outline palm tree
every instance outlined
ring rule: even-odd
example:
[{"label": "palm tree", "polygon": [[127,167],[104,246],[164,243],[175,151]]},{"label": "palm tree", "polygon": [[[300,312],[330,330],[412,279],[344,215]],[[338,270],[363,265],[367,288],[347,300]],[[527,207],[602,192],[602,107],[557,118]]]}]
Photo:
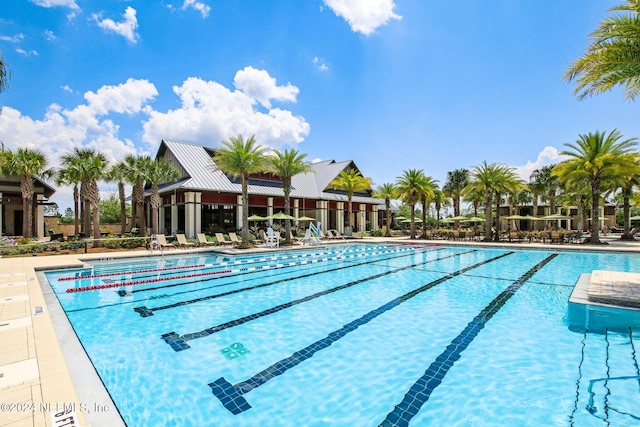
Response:
[{"label": "palm tree", "polygon": [[[292,177],[298,174],[312,172],[311,164],[305,160],[308,154],[303,154],[294,149],[289,149],[282,152],[274,148],[274,155],[267,158],[271,172],[280,177],[283,185],[285,215],[290,215],[290,197],[292,182]],[[289,245],[292,244],[290,237],[291,235],[291,223],[289,219],[285,219],[285,243]]]},{"label": "palm tree", "polygon": [[[542,190],[541,194],[543,201],[547,201],[549,204],[549,215],[554,215],[556,212],[556,204],[555,199],[560,186],[558,178],[552,172],[554,165],[547,165],[533,172],[537,172],[536,179],[536,184],[539,185]],[[554,226],[555,228],[555,221],[552,221]]]},{"label": "palm tree", "polygon": [[[327,186],[330,188],[343,191],[346,193],[348,200],[348,205],[349,225],[353,230],[354,226],[354,218],[352,210],[352,205],[353,195],[357,192],[365,191],[371,189],[372,183],[370,178],[366,178],[362,176],[361,172],[354,169],[351,169],[347,171],[341,171],[340,174]],[[366,229],[363,223],[363,231]]]},{"label": "palm tree", "polygon": [[396,184],[399,197],[410,206],[410,238],[415,240],[415,204],[419,201],[422,194],[427,191],[427,181],[426,176],[422,170],[412,169],[403,171],[401,176],[396,179]]},{"label": "palm tree", "polygon": [[101,247],[100,212],[100,194],[97,182],[103,178],[108,167],[108,161],[104,153],[91,149],[83,149],[82,159],[83,157],[84,179],[88,183],[86,195],[91,207],[91,211],[93,218],[93,247]]},{"label": "palm tree", "polygon": [[75,236],[79,236],[80,228],[79,214],[80,212],[80,194],[79,187],[82,181],[82,171],[80,163],[80,158],[65,154],[61,159],[62,169],[58,170],[56,181],[56,185],[71,185],[73,188],[74,212],[74,232]]},{"label": "palm tree", "polygon": [[630,200],[633,196],[633,188],[639,186],[640,186],[640,155],[633,153],[630,158],[631,162],[627,165],[626,172],[617,176],[615,187],[622,189],[620,194],[623,200],[623,219],[624,217],[623,233],[620,240],[634,240],[634,237],[631,233],[631,225],[630,216],[631,207]]},{"label": "palm tree", "polygon": [[564,74],[564,78],[570,82],[575,80],[577,84],[574,93],[581,99],[591,95],[603,93],[617,86],[623,86],[626,99],[634,100],[640,91],[640,3],[636,0],[627,0],[624,4],[611,8],[610,11],[627,13],[613,14],[602,22],[595,31],[590,34],[591,41],[585,54],[572,63]]},{"label": "palm tree", "polygon": [[19,148],[15,151],[7,151],[2,154],[2,166],[3,172],[12,175],[16,175],[20,177],[20,186],[22,195],[24,216],[22,235],[29,238],[34,235],[33,224],[33,216],[34,207],[33,203],[35,178],[46,179],[53,175],[53,170],[46,168],[47,164],[47,160],[43,153],[38,150]]},{"label": "palm tree", "polygon": [[[484,192],[479,191],[479,188],[468,186],[463,189],[462,194],[464,201],[472,204],[474,215],[476,217],[478,217],[478,210],[479,206],[484,200],[485,196]],[[478,223],[474,222],[474,237],[477,233],[477,224]]]},{"label": "palm tree", "polygon": [[138,227],[142,236],[146,236],[146,216],[144,210],[144,196],[145,174],[144,165],[151,161],[150,156],[141,156],[127,155],[122,162],[126,182],[132,185],[132,227]]},{"label": "palm tree", "polygon": [[494,241],[499,242],[500,236],[499,230],[500,226],[500,206],[503,194],[508,194],[517,192],[523,188],[524,184],[520,178],[516,174],[514,168],[503,165],[499,165],[498,172],[496,179],[493,184],[493,188],[495,193],[496,207],[496,227],[498,231],[494,237]]},{"label": "palm tree", "polygon": [[125,186],[126,180],[126,170],[123,162],[120,162],[109,169],[105,175],[105,180],[108,182],[114,182],[118,184],[118,189],[120,208],[121,233],[123,236],[126,232],[127,219],[126,198]]},{"label": "palm tree", "polygon": [[6,90],[8,86],[8,82],[11,76],[11,73],[9,68],[4,60],[1,50],[0,52],[0,93]]},{"label": "palm tree", "polygon": [[435,205],[437,226],[438,224],[439,226],[441,214],[440,216],[441,209],[443,206],[447,206],[449,205],[444,192],[443,191],[439,189],[435,189],[434,194],[433,201]]},{"label": "palm tree", "polygon": [[[457,169],[453,171],[447,172],[447,178],[442,190],[446,196],[451,198],[455,217],[460,215],[460,203],[463,190],[469,182],[469,171],[466,169]],[[458,227],[458,221],[454,226]]]},{"label": "palm tree", "polygon": [[255,139],[255,135],[244,141],[241,134],[236,137],[232,137],[227,141],[222,142],[223,148],[216,151],[213,160],[218,169],[235,178],[240,178],[242,190],[242,229],[241,234],[243,242],[242,247],[250,245],[251,238],[249,233],[248,220],[248,183],[250,174],[261,172],[266,169],[265,148],[258,146]]},{"label": "palm tree", "polygon": [[[545,193],[545,187],[543,173],[542,169],[535,169],[531,174],[529,178],[529,188],[532,194],[533,214],[534,216],[538,215],[538,204],[540,197]],[[535,223],[534,226],[535,229]]]},{"label": "palm tree", "polygon": [[438,188],[437,181],[430,176],[425,176],[424,188],[420,195],[422,207],[422,238],[426,238],[427,214],[428,207],[433,200],[434,200],[436,196],[436,192],[440,192],[440,189]]},{"label": "palm tree", "polygon": [[604,132],[589,133],[585,135],[580,135],[578,141],[564,145],[570,149],[559,153],[570,157],[554,167],[553,172],[561,182],[583,180],[589,183],[592,197],[591,210],[592,225],[591,232],[591,243],[597,244],[601,243],[599,237],[599,213],[600,199],[604,189],[603,184],[614,181],[617,176],[627,174],[633,168],[634,158],[631,151],[636,143],[636,137],[621,141],[621,133],[615,129],[608,135]]},{"label": "palm tree", "polygon": [[179,170],[175,168],[165,159],[160,158],[153,160],[146,158],[142,167],[146,183],[151,185],[150,205],[151,209],[151,234],[158,234],[159,222],[159,208],[161,204],[159,193],[159,184],[177,180],[180,176]]},{"label": "palm tree", "polygon": [[385,183],[379,186],[378,186],[373,195],[373,197],[380,198],[385,200],[385,237],[391,237],[390,227],[391,219],[391,212],[390,205],[391,199],[397,198],[397,191],[396,186],[392,183]]}]

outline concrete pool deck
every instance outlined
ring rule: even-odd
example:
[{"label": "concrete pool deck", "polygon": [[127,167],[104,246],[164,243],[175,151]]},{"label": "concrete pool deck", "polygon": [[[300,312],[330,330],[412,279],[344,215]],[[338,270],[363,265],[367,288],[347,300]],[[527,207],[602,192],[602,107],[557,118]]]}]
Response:
[{"label": "concrete pool deck", "polygon": [[[131,251],[87,254],[8,258],[0,258],[0,405],[0,426],[55,426],[57,420],[74,416],[79,426],[115,426],[124,424],[86,356],[76,360],[77,354],[84,352],[48,284],[39,280],[45,270],[83,267],[85,261],[152,256],[159,256],[160,252]],[[640,241],[631,242],[615,241],[606,246],[595,246],[564,244],[512,243],[486,243],[433,240],[410,240],[405,237],[395,238],[370,238],[350,240],[334,240],[326,243],[401,243],[436,244],[527,249],[540,249],[615,252],[640,252]],[[203,252],[216,252],[226,254],[242,254],[309,248],[309,245],[279,248],[258,248],[250,250],[240,250],[222,247],[165,251],[166,256]],[[632,294],[640,296],[640,281],[628,281]]]}]

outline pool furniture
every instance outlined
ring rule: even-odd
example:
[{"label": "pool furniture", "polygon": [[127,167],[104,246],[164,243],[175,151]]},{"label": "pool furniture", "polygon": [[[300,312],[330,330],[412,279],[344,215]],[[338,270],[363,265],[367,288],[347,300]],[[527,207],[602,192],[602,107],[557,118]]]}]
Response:
[{"label": "pool furniture", "polygon": [[223,233],[215,233],[215,236],[218,242],[218,244],[223,245],[230,245],[234,244],[230,241],[227,241],[224,236]]},{"label": "pool furniture", "polygon": [[149,244],[149,247],[153,250],[154,246],[159,245],[159,249],[171,248],[175,248],[175,246],[171,244],[169,244],[166,240],[166,236],[163,234],[155,234],[157,235],[152,235],[151,240]]},{"label": "pool furniture", "polygon": [[279,234],[275,233],[273,229],[270,226],[267,230],[265,243],[267,247],[279,247],[280,239],[280,238]]},{"label": "pool furniture", "polygon": [[179,247],[181,248],[194,247],[195,245],[194,243],[190,242],[188,242],[184,234],[176,234],[176,239]]},{"label": "pool furniture", "polygon": [[229,235],[230,240],[233,245],[236,246],[240,244],[241,242],[238,238],[236,233],[234,232],[230,232]]},{"label": "pool furniture", "polygon": [[198,244],[202,246],[215,246],[218,244],[217,243],[212,241],[208,241],[205,234],[203,233],[197,233],[197,236]]}]

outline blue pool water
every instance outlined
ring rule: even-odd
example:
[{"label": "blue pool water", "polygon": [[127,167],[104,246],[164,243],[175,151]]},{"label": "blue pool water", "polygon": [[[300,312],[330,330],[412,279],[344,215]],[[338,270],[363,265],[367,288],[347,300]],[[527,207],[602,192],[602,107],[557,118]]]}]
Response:
[{"label": "blue pool water", "polygon": [[[638,313],[616,310],[607,311],[619,327],[591,332],[583,325],[567,324],[568,298],[580,274],[597,269],[640,272],[640,256],[629,254],[608,254],[457,247],[410,248],[367,245],[344,245],[268,255],[223,257],[215,253],[92,263],[92,268],[47,272],[47,277],[85,349],[128,426],[410,426],[452,425],[501,426],[512,425],[623,426],[640,425],[640,329],[620,326],[638,324]],[[79,292],[65,292],[69,289],[89,288]]]}]

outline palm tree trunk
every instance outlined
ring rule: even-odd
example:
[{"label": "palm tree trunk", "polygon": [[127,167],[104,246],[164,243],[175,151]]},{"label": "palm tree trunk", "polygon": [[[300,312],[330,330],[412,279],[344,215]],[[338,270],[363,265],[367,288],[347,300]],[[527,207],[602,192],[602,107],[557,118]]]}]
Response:
[{"label": "palm tree trunk", "polygon": [[499,193],[497,193],[496,196],[497,199],[496,204],[496,234],[494,238],[495,243],[500,241],[500,234],[501,230],[500,223],[500,200],[501,198]]},{"label": "palm tree trunk", "polygon": [[[284,206],[285,214],[290,216],[290,205],[291,179],[283,179]],[[292,244],[290,236],[291,236],[291,221],[287,218],[285,221],[285,244],[290,245]]]},{"label": "palm tree trunk", "polygon": [[631,228],[630,217],[630,195],[631,191],[626,191],[629,189],[625,188],[623,190],[623,216],[624,222],[623,229],[623,233],[620,240],[634,240],[633,236],[630,232]]},{"label": "palm tree trunk", "polygon": [[32,226],[33,217],[32,208],[33,193],[34,191],[33,178],[24,175],[21,179],[21,188],[23,203],[23,226],[22,233],[23,237],[28,238],[33,237]]},{"label": "palm tree trunk", "polygon": [[94,180],[91,184],[89,195],[91,199],[93,219],[93,239],[94,237],[93,247],[101,247],[101,238],[99,204],[100,199],[99,194],[99,190],[97,184]]},{"label": "palm tree trunk", "polygon": [[351,227],[353,233],[354,229],[354,218],[352,210],[352,199],[350,196],[348,199],[349,223],[350,228]]},{"label": "palm tree trunk", "polygon": [[118,186],[119,190],[120,209],[121,211],[120,217],[121,221],[121,234],[124,235],[126,231],[126,199],[125,186],[123,182],[119,182]]},{"label": "palm tree trunk", "polygon": [[386,197],[385,202],[385,215],[386,219],[385,230],[385,237],[391,237],[390,226],[391,217],[390,206],[390,199]]},{"label": "palm tree trunk", "polygon": [[599,200],[600,196],[599,189],[599,182],[596,181],[591,183],[592,193],[592,206],[591,208],[592,212],[591,219],[592,217],[591,233],[591,237],[590,242],[594,244],[600,244],[601,242],[599,239]]},{"label": "palm tree trunk", "polygon": [[491,210],[492,196],[490,192],[487,192],[485,199],[485,240],[490,242],[492,237],[492,215]]},{"label": "palm tree trunk", "polygon": [[422,201],[422,233],[421,238],[425,238],[426,234],[426,213],[427,207],[426,198],[427,197],[423,196]]},{"label": "palm tree trunk", "polygon": [[415,204],[412,200],[411,204],[410,217],[411,215],[410,222],[410,237],[411,239],[415,239]]},{"label": "palm tree trunk", "polygon": [[[535,216],[537,216],[538,210],[538,195],[534,193],[533,196],[533,202],[532,200],[533,206],[533,211],[532,215]],[[538,229],[537,224],[538,221],[533,221],[533,229],[534,231]]]},{"label": "palm tree trunk", "polygon": [[242,225],[241,234],[243,242],[250,242],[250,238],[248,224],[248,209],[249,205],[248,196],[248,176],[243,175],[241,179],[242,191]]},{"label": "palm tree trunk", "polygon": [[74,233],[77,239],[79,237],[80,225],[79,208],[79,193],[78,186],[74,185],[73,193],[74,205]]},{"label": "palm tree trunk", "polygon": [[160,203],[159,190],[158,185],[154,183],[152,187],[150,199],[150,203],[152,215],[152,234],[158,234],[159,224],[159,220],[158,215]]}]

